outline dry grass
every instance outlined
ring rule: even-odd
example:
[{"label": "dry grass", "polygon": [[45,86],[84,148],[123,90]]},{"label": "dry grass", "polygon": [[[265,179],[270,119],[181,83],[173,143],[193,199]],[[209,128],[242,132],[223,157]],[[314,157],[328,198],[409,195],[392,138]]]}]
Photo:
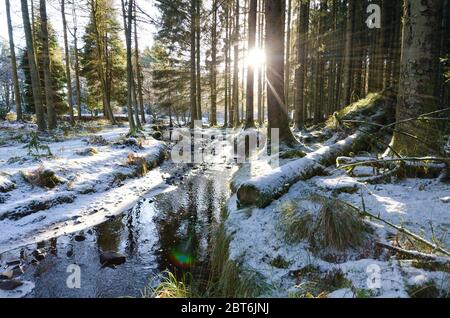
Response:
[{"label": "dry grass", "polygon": [[39,186],[39,187],[52,189],[62,182],[59,178],[55,173],[54,171],[47,169],[46,170],[44,166],[41,166],[35,170],[28,173],[23,173],[23,176],[26,181],[35,186]]},{"label": "dry grass", "polygon": [[126,164],[129,166],[134,166],[135,168],[135,172],[136,176],[141,177],[146,175],[148,171],[148,168],[146,159],[142,157],[138,156],[133,153],[129,153],[128,155]]},{"label": "dry grass", "polygon": [[[286,240],[290,243],[297,243],[303,240],[307,240],[312,246],[329,247],[335,248],[341,251],[351,247],[357,247],[361,245],[363,241],[368,228],[363,219],[347,206],[341,202],[335,199],[313,194],[307,198],[295,202],[291,201],[287,203],[282,207],[281,212],[280,227],[284,231]],[[307,201],[314,202],[316,206],[315,210],[302,207],[301,203]]]}]

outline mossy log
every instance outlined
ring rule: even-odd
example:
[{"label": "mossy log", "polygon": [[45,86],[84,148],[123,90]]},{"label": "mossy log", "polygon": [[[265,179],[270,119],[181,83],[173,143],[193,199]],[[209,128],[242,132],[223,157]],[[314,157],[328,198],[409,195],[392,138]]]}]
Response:
[{"label": "mossy log", "polygon": [[[325,166],[330,165],[335,163],[337,157],[346,155],[352,152],[356,152],[367,148],[368,144],[372,135],[376,133],[380,128],[375,125],[360,125],[353,134],[342,140],[330,146],[324,146],[300,159],[291,162],[278,168],[271,170],[264,174],[253,178],[241,184],[237,191],[238,204],[241,206],[250,206],[255,205],[261,208],[268,206],[272,201],[277,199],[287,192],[292,185],[300,181],[309,179],[323,172]],[[346,115],[346,117],[359,116],[366,115],[367,122],[384,123],[389,119],[392,112],[393,106],[392,100],[388,97],[380,97],[374,102],[364,106],[364,113],[358,107],[353,111],[354,106],[350,105],[351,110]]]},{"label": "mossy log", "polygon": [[299,181],[306,180],[322,173],[326,166],[333,163],[337,157],[353,151],[363,148],[369,136],[359,130],[345,139],[330,146],[323,147],[311,153],[300,159],[289,163],[273,170],[265,174],[251,179],[241,184],[237,192],[239,204],[243,206],[254,205],[258,207],[265,207],[288,191],[291,186]]}]

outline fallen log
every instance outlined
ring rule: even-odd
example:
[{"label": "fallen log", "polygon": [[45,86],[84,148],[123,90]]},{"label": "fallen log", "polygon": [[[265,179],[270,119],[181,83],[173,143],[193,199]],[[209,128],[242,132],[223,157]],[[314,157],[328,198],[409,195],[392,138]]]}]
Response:
[{"label": "fallen log", "polygon": [[[387,93],[373,96],[362,101],[360,106],[356,103],[349,106],[342,111],[345,115],[342,118],[363,117],[370,123],[377,123],[377,125],[369,125],[361,124],[352,135],[330,146],[325,146],[311,153],[300,159],[291,162],[278,168],[271,170],[264,174],[250,179],[242,183],[237,190],[238,206],[250,206],[255,205],[261,208],[268,206],[272,201],[277,199],[287,192],[292,185],[300,181],[309,179],[323,172],[326,166],[335,163],[337,157],[342,156],[365,149],[373,136],[391,118],[394,104],[391,95]],[[339,116],[335,116],[339,120]]]},{"label": "fallen log", "polygon": [[359,130],[345,139],[338,142],[330,146],[323,147],[313,152],[308,154],[304,157],[272,170],[265,174],[251,179],[241,184],[237,192],[238,203],[242,206],[255,205],[261,208],[265,207],[288,191],[291,186],[299,181],[306,180],[322,173],[326,165],[333,164],[337,157],[364,147],[363,145],[368,138],[367,134]]}]

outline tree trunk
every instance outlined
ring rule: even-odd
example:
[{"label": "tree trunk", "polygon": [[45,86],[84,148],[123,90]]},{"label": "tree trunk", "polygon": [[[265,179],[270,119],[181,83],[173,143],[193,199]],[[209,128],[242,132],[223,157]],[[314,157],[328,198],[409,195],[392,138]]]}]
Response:
[{"label": "tree trunk", "polygon": [[297,142],[290,129],[289,124],[289,120],[286,112],[284,96],[284,31],[283,10],[285,10],[285,2],[277,0],[266,0],[266,40],[267,62],[267,83],[268,87],[267,94],[268,120],[269,120],[268,131],[269,140],[271,137],[271,129],[278,129],[279,133],[279,142],[289,146],[295,146]]},{"label": "tree trunk", "polygon": [[343,83],[343,95],[342,106],[344,107],[350,104],[351,98],[351,80],[352,50],[353,27],[354,23],[354,16],[355,0],[348,0],[348,4],[346,22],[346,33],[344,58]]},{"label": "tree trunk", "polygon": [[[396,116],[396,122],[436,110],[439,104],[439,83],[438,79],[440,31],[443,0],[425,0],[421,1],[405,0],[403,16],[403,44],[401,62],[400,78]],[[393,140],[393,147],[398,153],[411,156],[419,156],[428,154],[430,147],[439,152],[439,144],[440,134],[439,127],[432,122],[424,120],[418,120],[398,124],[396,130],[411,134],[426,142],[425,145],[403,134],[395,133]]]},{"label": "tree trunk", "polygon": [[132,0],[129,0],[128,9],[126,7],[124,0],[121,0],[124,26],[126,42],[127,60],[127,108],[128,118],[130,129],[130,133],[133,134],[136,132],[136,126],[133,117],[133,91],[134,83],[132,66],[131,29],[131,25],[132,21],[131,17],[132,13]]},{"label": "tree trunk", "polygon": [[46,124],[44,116],[42,101],[42,95],[40,82],[36,64],[35,51],[33,41],[32,31],[29,18],[28,5],[26,0],[21,0],[22,16],[23,18],[24,30],[26,41],[27,50],[29,67],[30,67],[30,75],[31,79],[33,96],[33,100],[35,107],[36,118],[39,131],[46,131]]},{"label": "tree trunk", "polygon": [[44,76],[45,92],[47,113],[48,127],[51,130],[57,127],[56,119],[56,115],[54,105],[54,91],[51,74],[50,67],[50,55],[49,51],[47,19],[46,4],[45,0],[40,0],[40,8],[41,30],[42,51],[43,59],[43,72]]},{"label": "tree trunk", "polygon": [[190,16],[191,20],[190,27],[190,96],[191,124],[191,128],[194,128],[195,122],[197,119],[197,99],[196,95],[197,91],[196,83],[197,85],[196,68],[196,25],[195,27],[196,21],[196,0],[191,0]]},{"label": "tree trunk", "polygon": [[297,26],[297,66],[295,74],[296,90],[295,113],[295,127],[298,129],[303,129],[305,122],[304,114],[305,106],[305,78],[307,70],[307,43],[308,39],[309,17],[309,12],[310,0],[300,1]]},{"label": "tree trunk", "polygon": [[[258,69],[257,84],[257,93],[258,91],[257,100],[258,118],[258,122],[260,126],[263,124],[262,116],[263,90],[263,73],[264,65],[263,65]],[[263,30],[264,30],[263,26],[263,22],[264,16],[262,12],[264,8],[264,4],[263,1],[265,0],[259,0],[258,17],[258,45],[260,50],[263,50]]]},{"label": "tree trunk", "polygon": [[202,101],[201,78],[201,22],[200,18],[201,12],[201,4],[202,0],[196,0],[196,21],[195,25],[196,41],[196,72],[197,72],[196,76],[197,84],[196,83],[197,91],[197,103],[196,107],[197,111],[197,119],[202,121]]},{"label": "tree trunk", "polygon": [[139,46],[137,26],[137,17],[136,2],[134,2],[134,29],[135,51],[135,60],[136,70],[135,74],[137,81],[137,92],[138,96],[139,110],[141,118],[141,121],[144,125],[146,122],[144,107],[143,95],[142,84],[142,78],[140,62],[139,57]]},{"label": "tree trunk", "polygon": [[289,101],[290,93],[289,95],[290,89],[290,68],[291,46],[291,30],[292,8],[292,0],[287,0],[288,2],[287,13],[286,36],[286,48],[285,71],[285,91],[286,111],[288,115],[289,113]]},{"label": "tree trunk", "polygon": [[73,106],[72,94],[73,96],[72,89],[71,73],[70,66],[70,58],[68,41],[67,32],[67,24],[65,12],[65,0],[61,0],[61,10],[63,26],[64,44],[65,53],[66,73],[66,77],[68,94],[68,98],[70,118],[71,125],[75,125]]},{"label": "tree trunk", "polygon": [[11,19],[10,5],[10,1],[6,0],[6,8],[7,20],[9,40],[10,52],[10,56],[12,69],[12,73],[14,88],[14,99],[16,108],[17,120],[22,122],[23,118],[22,113],[22,109],[19,83],[17,69],[17,64],[15,52],[15,48],[13,35],[13,31]]},{"label": "tree trunk", "polygon": [[213,10],[213,20],[211,36],[211,111],[210,122],[211,126],[217,126],[217,9],[218,11],[217,4],[217,0],[213,0],[212,6]]},{"label": "tree trunk", "polygon": [[224,96],[224,127],[228,127],[228,115],[229,105],[228,100],[229,102],[229,96],[228,92],[229,88],[229,63],[230,65],[229,58],[230,37],[229,16],[229,4],[225,2],[225,43],[224,52],[225,58],[224,83],[224,91],[225,89]]},{"label": "tree trunk", "polygon": [[239,103],[239,36],[240,38],[239,29],[240,31],[239,22],[239,8],[240,10],[239,0],[235,0],[235,11],[234,16],[235,20],[234,25],[234,31],[233,40],[234,44],[233,77],[233,84],[232,107],[232,112],[231,117],[232,115],[231,125],[234,127],[239,124],[239,109],[238,111]]},{"label": "tree trunk", "polygon": [[[248,64],[247,75],[246,112],[246,123],[245,127],[248,128],[254,127],[254,65],[253,66],[250,60]],[[256,44],[256,33],[257,11],[257,0],[250,0],[249,15],[248,19],[249,23],[248,46],[249,51],[255,50]]]},{"label": "tree trunk", "polygon": [[77,16],[75,8],[75,4],[73,2],[72,13],[73,13],[74,31],[73,35],[74,39],[74,46],[75,68],[75,75],[76,97],[76,102],[78,117],[78,121],[81,121],[81,92],[79,72],[79,65],[78,46],[77,29],[78,31],[77,22]]}]

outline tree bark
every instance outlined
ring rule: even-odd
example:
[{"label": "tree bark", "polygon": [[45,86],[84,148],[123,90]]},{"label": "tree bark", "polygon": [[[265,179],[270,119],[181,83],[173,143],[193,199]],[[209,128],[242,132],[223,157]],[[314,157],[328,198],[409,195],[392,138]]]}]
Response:
[{"label": "tree bark", "polygon": [[[403,44],[401,62],[400,78],[396,116],[396,122],[436,110],[439,105],[439,81],[437,76],[439,68],[439,52],[441,17],[443,6],[443,0],[425,0],[421,1],[405,0],[403,16]],[[438,153],[440,151],[439,146],[440,134],[439,127],[432,122],[424,120],[399,123],[395,129],[411,134],[427,142],[428,148],[403,134],[394,133],[393,142],[393,148],[400,154],[412,156],[426,155],[430,146]]]},{"label": "tree bark", "polygon": [[15,50],[14,40],[13,35],[13,31],[11,19],[10,5],[10,1],[6,0],[6,6],[7,20],[9,40],[10,52],[10,57],[12,69],[13,82],[14,88],[14,99],[16,108],[17,120],[21,121],[23,120],[21,100],[19,83],[17,69],[17,64]]},{"label": "tree bark", "polygon": [[[254,76],[254,65],[253,66],[250,60],[248,64],[247,75],[247,83],[246,106],[246,122],[245,127],[248,128],[254,127]],[[249,51],[255,50],[256,46],[256,33],[257,11],[257,0],[250,0],[250,4],[248,21],[249,21],[248,47]]]},{"label": "tree bark", "polygon": [[235,11],[234,16],[235,20],[234,25],[234,31],[233,40],[234,44],[233,75],[233,84],[232,107],[232,113],[231,115],[232,119],[230,122],[233,127],[237,126],[239,123],[239,109],[238,111],[239,103],[239,36],[240,38],[239,29],[240,31],[239,22],[239,16],[240,12],[239,11],[240,7],[239,0],[235,0]]},{"label": "tree bark", "polygon": [[135,53],[135,60],[136,70],[135,74],[136,78],[137,86],[136,85],[138,98],[140,117],[141,115],[141,121],[144,125],[146,122],[144,107],[143,97],[142,82],[142,78],[140,62],[139,57],[139,46],[137,26],[137,17],[136,2],[134,2],[134,31]]},{"label": "tree bark", "polygon": [[132,66],[131,37],[131,25],[132,21],[131,17],[132,13],[132,0],[128,0],[128,10],[126,5],[124,1],[125,0],[121,0],[124,26],[126,42],[127,60],[127,110],[128,118],[130,129],[130,133],[133,134],[136,132],[136,126],[133,117],[133,91],[134,83]]},{"label": "tree bark", "polygon": [[351,80],[352,48],[353,29],[354,21],[354,16],[355,0],[348,0],[348,4],[346,20],[346,33],[344,58],[343,83],[343,95],[342,106],[344,107],[350,104],[351,98],[351,91],[352,89],[351,84]]},{"label": "tree bark", "polygon": [[288,0],[287,13],[286,36],[286,48],[285,71],[285,91],[286,111],[288,115],[289,113],[289,101],[290,93],[289,95],[290,89],[290,69],[291,47],[291,31],[292,9],[292,0]]},{"label": "tree bark", "polygon": [[197,91],[196,83],[197,85],[196,68],[196,28],[195,24],[196,18],[196,0],[191,0],[190,7],[191,5],[190,12],[190,20],[191,18],[190,27],[190,96],[191,124],[191,128],[194,128],[195,122],[197,119],[197,99],[196,95]]},{"label": "tree bark", "polygon": [[50,58],[48,38],[48,25],[47,20],[46,4],[45,0],[40,0],[40,8],[41,30],[42,51],[43,59],[43,72],[44,76],[45,92],[47,113],[48,127],[51,130],[57,127],[56,119],[56,115],[54,105],[54,95],[53,86],[50,68]]},{"label": "tree bark", "polygon": [[286,112],[284,96],[284,33],[283,9],[285,11],[285,2],[277,0],[266,0],[266,41],[267,63],[267,83],[268,87],[267,94],[268,120],[269,120],[268,131],[269,140],[271,137],[271,128],[279,129],[279,142],[289,146],[294,146],[298,143],[291,131],[289,125],[289,120]]},{"label": "tree bark", "polygon": [[64,45],[65,53],[66,72],[66,76],[68,95],[69,110],[70,116],[70,121],[73,126],[75,123],[74,117],[73,102],[72,97],[73,99],[72,86],[71,75],[70,64],[70,60],[69,47],[67,33],[67,24],[65,12],[65,0],[61,0],[61,10],[63,26]]},{"label": "tree bark", "polygon": [[297,25],[297,64],[295,75],[296,89],[295,112],[295,127],[298,129],[303,129],[305,122],[304,114],[305,104],[305,78],[307,70],[307,43],[308,39],[309,17],[309,12],[310,0],[302,1],[299,6],[299,9]]},{"label": "tree bark", "polygon": [[[257,93],[258,91],[257,99],[258,121],[260,127],[263,123],[262,116],[263,90],[263,73],[264,65],[258,69],[257,84]],[[263,31],[264,33],[263,22],[264,16],[262,12],[264,8],[263,0],[259,0],[258,19],[258,45],[260,50],[263,50]]]},{"label": "tree bark", "polygon": [[197,85],[196,83],[197,91],[197,103],[196,107],[197,111],[197,119],[202,120],[202,100],[201,77],[201,19],[201,4],[202,0],[196,0],[196,21],[195,25],[196,41],[196,73],[197,71],[196,77]]},{"label": "tree bark", "polygon": [[213,10],[213,21],[211,35],[211,111],[210,122],[211,126],[217,126],[217,9],[218,11],[217,4],[217,0],[213,0],[212,6]]},{"label": "tree bark", "polygon": [[46,124],[44,116],[42,101],[42,95],[40,82],[36,64],[35,51],[33,43],[33,38],[32,31],[29,18],[29,14],[27,0],[21,0],[21,5],[24,28],[27,49],[29,68],[30,66],[30,75],[31,79],[33,96],[33,100],[35,107],[36,118],[39,131],[46,131]]},{"label": "tree bark", "polygon": [[224,83],[225,81],[224,90],[224,127],[228,127],[229,100],[229,69],[230,61],[229,57],[230,37],[229,14],[229,4],[225,2],[225,43],[224,52],[225,58]]},{"label": "tree bark", "polygon": [[78,31],[77,22],[77,16],[75,8],[75,4],[73,3],[72,11],[73,15],[74,29],[73,34],[74,42],[74,46],[75,68],[75,75],[76,97],[76,102],[78,117],[78,121],[81,121],[81,89],[79,71],[80,70],[79,65],[78,46],[77,29]]}]

